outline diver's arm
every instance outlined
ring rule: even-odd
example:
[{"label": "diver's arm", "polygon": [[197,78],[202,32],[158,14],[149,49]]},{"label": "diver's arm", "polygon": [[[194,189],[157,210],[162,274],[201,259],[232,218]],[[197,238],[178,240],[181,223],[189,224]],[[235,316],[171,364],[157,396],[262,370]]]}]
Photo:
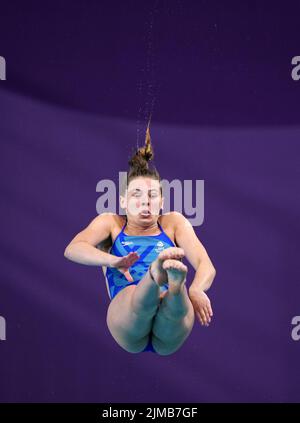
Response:
[{"label": "diver's arm", "polygon": [[68,259],[77,263],[88,265],[113,267],[118,258],[111,254],[99,250],[96,246],[101,242],[109,237],[111,233],[111,229],[113,221],[112,215],[107,213],[103,213],[92,220],[90,224],[73,238],[64,251],[64,256]]},{"label": "diver's arm", "polygon": [[77,263],[88,265],[111,267],[117,268],[125,277],[129,282],[133,282],[133,279],[128,269],[140,258],[137,252],[131,252],[125,256],[119,257],[103,251],[99,250],[96,246],[111,236],[111,230],[115,222],[113,213],[104,213],[98,216],[82,231],[75,236],[65,249],[64,256],[68,259]]},{"label": "diver's arm", "polygon": [[175,224],[175,236],[176,244],[184,250],[186,257],[196,271],[193,281],[188,291],[195,289],[205,291],[209,289],[216,275],[216,271],[208,255],[206,250],[198,238],[191,224],[181,213],[173,212]]},{"label": "diver's arm", "polygon": [[185,255],[196,271],[193,281],[189,288],[188,293],[194,309],[194,312],[201,324],[207,326],[211,323],[213,312],[210,300],[204,291],[209,289],[216,275],[216,271],[204,247],[197,237],[191,224],[182,214],[175,212],[175,239],[178,246],[184,249]]},{"label": "diver's arm", "polygon": [[211,261],[203,260],[198,266],[195,273],[193,281],[189,288],[189,292],[193,291],[194,288],[200,289],[203,291],[207,291],[211,286],[214,279],[216,275],[216,271],[214,267],[212,265]]}]

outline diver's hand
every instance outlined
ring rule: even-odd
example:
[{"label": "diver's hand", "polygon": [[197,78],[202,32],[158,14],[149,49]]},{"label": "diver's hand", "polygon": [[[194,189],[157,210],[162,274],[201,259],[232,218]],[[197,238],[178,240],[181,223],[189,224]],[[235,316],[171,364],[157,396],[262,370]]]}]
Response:
[{"label": "diver's hand", "polygon": [[199,320],[201,324],[202,325],[209,326],[213,313],[210,300],[206,293],[202,290],[191,286],[189,290],[189,296],[194,308],[195,313]]},{"label": "diver's hand", "polygon": [[122,273],[123,273],[126,278],[129,282],[133,282],[134,281],[128,269],[138,260],[140,256],[135,252],[131,252],[127,255],[122,257],[114,256],[113,255],[113,260],[111,266],[112,267],[116,268]]}]

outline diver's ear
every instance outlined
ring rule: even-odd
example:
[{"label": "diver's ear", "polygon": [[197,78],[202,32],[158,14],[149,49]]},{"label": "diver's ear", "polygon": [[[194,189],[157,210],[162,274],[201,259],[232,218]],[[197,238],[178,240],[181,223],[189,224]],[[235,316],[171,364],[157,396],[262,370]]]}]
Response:
[{"label": "diver's ear", "polygon": [[125,197],[121,195],[120,196],[120,205],[122,209],[126,209],[127,205],[127,201],[126,197]]}]

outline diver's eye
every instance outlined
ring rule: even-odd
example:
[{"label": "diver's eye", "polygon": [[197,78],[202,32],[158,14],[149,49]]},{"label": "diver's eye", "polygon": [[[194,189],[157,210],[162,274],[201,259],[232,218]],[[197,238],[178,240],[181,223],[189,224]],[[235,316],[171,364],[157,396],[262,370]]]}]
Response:
[{"label": "diver's eye", "polygon": [[153,198],[158,196],[158,193],[156,192],[150,192],[150,197]]},{"label": "diver's eye", "polygon": [[135,197],[140,197],[141,196],[141,192],[134,192],[132,195]]}]

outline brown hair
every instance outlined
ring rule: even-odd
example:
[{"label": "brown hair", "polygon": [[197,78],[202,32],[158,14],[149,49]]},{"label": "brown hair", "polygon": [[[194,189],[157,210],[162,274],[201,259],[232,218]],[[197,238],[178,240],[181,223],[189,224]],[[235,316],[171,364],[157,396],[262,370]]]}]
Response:
[{"label": "brown hair", "polygon": [[[130,159],[128,163],[130,167],[127,173],[127,188],[130,182],[130,181],[138,177],[143,176],[152,178],[156,180],[161,181],[160,175],[154,165],[150,168],[148,162],[150,162],[154,157],[153,147],[151,142],[150,131],[150,119],[146,131],[145,144],[143,147],[137,148],[135,152]],[[162,188],[160,188],[161,192],[162,195]]]}]

